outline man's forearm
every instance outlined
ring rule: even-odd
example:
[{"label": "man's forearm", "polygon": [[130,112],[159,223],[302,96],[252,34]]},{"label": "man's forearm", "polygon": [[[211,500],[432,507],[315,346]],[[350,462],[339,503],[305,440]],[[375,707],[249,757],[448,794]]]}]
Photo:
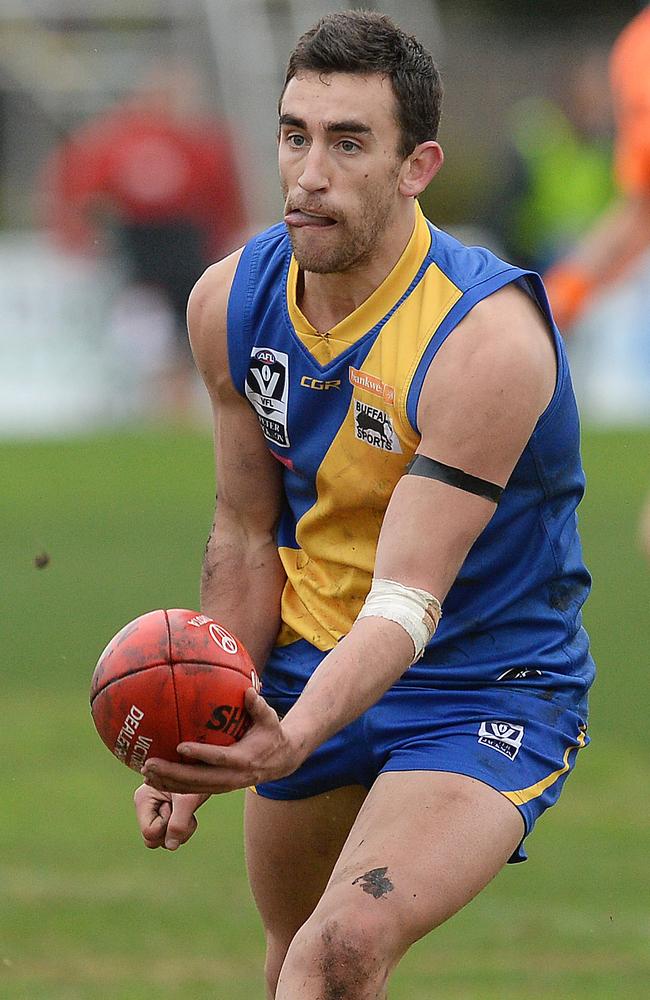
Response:
[{"label": "man's forearm", "polygon": [[243,642],[259,670],[263,668],[279,632],[281,598],[286,576],[278,555],[277,546],[272,538],[252,539],[244,537],[241,532],[224,530],[224,526],[213,531],[206,548],[201,581],[201,610],[228,628]]},{"label": "man's forearm", "polygon": [[282,722],[283,729],[304,758],[322,743],[359,716],[385,693],[407,669],[413,659],[414,649],[412,640],[400,625],[382,618],[367,618],[355,623],[350,633],[325,657],[308,682],[302,694]]},{"label": "man's forearm", "polygon": [[625,199],[613,206],[578,246],[570,258],[580,265],[600,284],[612,281],[623,275],[630,265],[650,244],[650,199],[645,196]]}]

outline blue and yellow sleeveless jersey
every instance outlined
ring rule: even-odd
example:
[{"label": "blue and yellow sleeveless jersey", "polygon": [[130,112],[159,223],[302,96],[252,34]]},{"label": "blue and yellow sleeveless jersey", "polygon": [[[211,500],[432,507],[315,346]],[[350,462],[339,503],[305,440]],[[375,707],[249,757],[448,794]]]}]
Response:
[{"label": "blue and yellow sleeveless jersey", "polygon": [[[476,303],[510,282],[520,282],[538,301],[554,332],[558,365],[557,386],[508,482],[495,515],[472,547],[444,604],[442,621],[422,660],[410,668],[399,683],[419,685],[462,685],[528,677],[543,685],[586,691],[594,673],[580,613],[591,582],[582,560],[575,511],[584,491],[577,410],[562,342],[553,324],[540,277],[505,263],[485,249],[466,246],[429,224],[417,207],[415,230],[400,260],[375,293],[324,337],[302,315],[295,300],[298,269],[284,224],[274,226],[249,242],[242,253],[228,303],[228,357],[234,384],[254,408],[272,454],[283,467],[285,502],[276,537],[287,580],[282,599],[282,626],[278,641],[294,674],[313,670],[314,656],[296,657],[290,645],[300,639],[325,652],[349,631],[369,591],[382,519],[393,491],[418,446],[417,405],[424,378],[442,344]],[[428,531],[437,530],[434,509]]]}]

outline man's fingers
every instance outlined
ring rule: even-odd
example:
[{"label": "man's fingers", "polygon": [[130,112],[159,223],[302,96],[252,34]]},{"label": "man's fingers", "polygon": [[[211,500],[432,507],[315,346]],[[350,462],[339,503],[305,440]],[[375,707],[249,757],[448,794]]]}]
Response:
[{"label": "man's fingers", "polygon": [[279,720],[276,712],[252,686],[245,693],[245,706],[255,723],[275,725],[279,724]]},{"label": "man's fingers", "polygon": [[241,741],[225,747],[195,742],[183,742],[178,745],[177,750],[188,763],[175,763],[156,758],[149,758],[141,769],[146,785],[161,792],[187,794],[219,794],[257,784],[265,772],[265,762],[282,747],[282,733],[280,721],[275,711],[252,687],[245,693],[245,705],[253,720],[254,724]]},{"label": "man's fingers", "polygon": [[163,791],[154,791],[145,785],[141,785],[134,793],[134,801],[137,821],[144,841],[147,847],[153,849],[163,845],[167,823],[172,811],[172,807],[169,794]]},{"label": "man's fingers", "polygon": [[197,828],[198,824],[194,814],[195,809],[200,805],[202,800],[195,795],[179,795],[174,798],[174,808],[168,823],[164,840],[164,845],[167,850],[173,851],[189,840]]},{"label": "man's fingers", "polygon": [[[221,747],[200,743],[186,742],[178,745],[177,750],[184,758],[198,761],[213,766],[224,766],[228,763],[231,747]],[[152,770],[159,770],[160,760],[153,758],[142,768],[142,773],[146,775]],[[176,765],[182,767],[187,765]]]},{"label": "man's fingers", "polygon": [[145,820],[140,816],[138,816],[141,833],[146,846],[153,849],[164,845],[169,816],[171,812],[171,806],[167,801],[161,804],[161,811],[154,814],[149,820]]},{"label": "man's fingers", "polygon": [[193,812],[209,797],[204,794],[178,795],[171,796],[172,789],[166,790],[156,789],[145,783],[137,789],[134,795],[137,819],[145,845],[151,849],[162,847],[172,851],[191,838],[198,825]]},{"label": "man's fingers", "polygon": [[155,849],[164,845],[167,822],[159,814],[149,825],[141,827],[141,833],[146,847],[150,849]]},{"label": "man's fingers", "polygon": [[156,765],[148,770],[145,777],[146,784],[152,788],[180,794],[218,794],[241,788],[254,783],[256,779],[251,775],[246,775],[241,768],[222,767],[216,775],[212,767],[204,767],[198,764],[187,767],[180,765],[166,765],[162,763],[160,767]]}]

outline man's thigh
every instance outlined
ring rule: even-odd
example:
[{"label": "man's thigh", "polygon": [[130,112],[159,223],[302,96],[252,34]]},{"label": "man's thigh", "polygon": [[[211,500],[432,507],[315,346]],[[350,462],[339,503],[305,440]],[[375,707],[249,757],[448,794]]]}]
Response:
[{"label": "man's thigh", "polygon": [[296,932],[314,910],[326,886],[339,855],[366,795],[366,789],[359,786],[348,786],[303,799],[284,801],[267,798],[250,791],[246,793],[245,822],[246,861],[252,891],[267,934],[286,948]]},{"label": "man's thigh", "polygon": [[315,913],[316,921],[341,918],[367,927],[370,935],[379,934],[394,962],[416,940],[460,910],[496,875],[514,852],[524,833],[524,822],[518,809],[495,789],[474,778],[448,772],[416,771],[381,773],[360,810]]}]

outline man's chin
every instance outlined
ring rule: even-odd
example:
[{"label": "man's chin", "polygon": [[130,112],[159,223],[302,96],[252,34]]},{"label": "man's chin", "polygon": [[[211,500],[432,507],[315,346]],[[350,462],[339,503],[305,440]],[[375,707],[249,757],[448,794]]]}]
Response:
[{"label": "man's chin", "polygon": [[316,240],[308,239],[303,239],[291,232],[291,241],[294,256],[302,272],[309,272],[319,274],[330,274],[346,271],[354,261],[354,256],[345,247],[318,245]]},{"label": "man's chin", "polygon": [[318,250],[312,246],[306,246],[302,240],[292,238],[293,255],[302,271],[323,274],[331,273],[339,270],[339,263],[342,254],[320,248]]},{"label": "man's chin", "polygon": [[323,274],[328,274],[337,273],[346,269],[338,265],[338,262],[311,258],[302,258],[294,254],[301,270],[306,273]]}]

